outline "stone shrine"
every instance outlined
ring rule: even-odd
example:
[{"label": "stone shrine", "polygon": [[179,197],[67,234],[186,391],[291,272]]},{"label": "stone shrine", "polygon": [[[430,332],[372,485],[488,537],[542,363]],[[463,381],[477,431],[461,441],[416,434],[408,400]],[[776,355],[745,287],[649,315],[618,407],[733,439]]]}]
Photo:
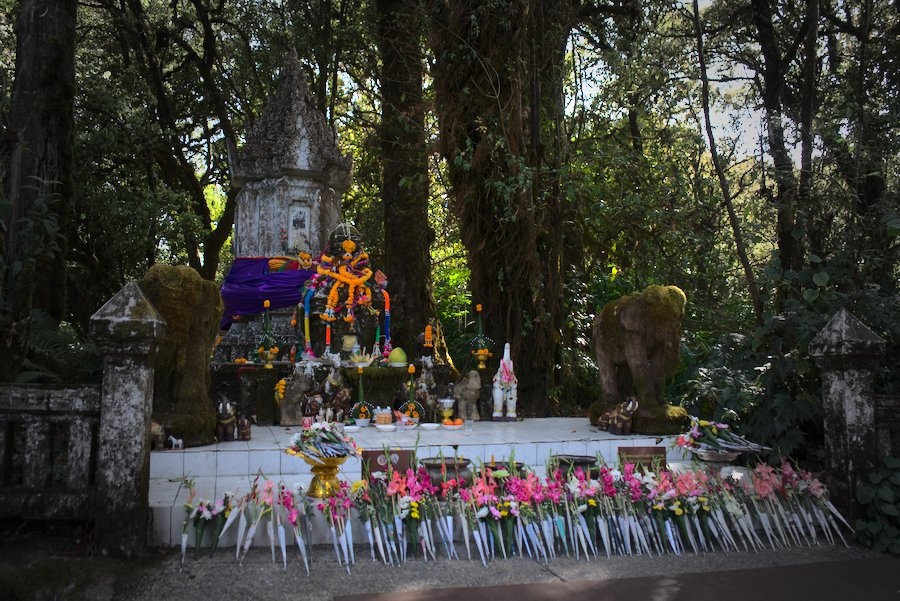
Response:
[{"label": "stone shrine", "polygon": [[341,197],[351,183],[351,159],[341,154],[337,147],[335,134],[317,108],[296,54],[288,58],[280,86],[276,93],[267,103],[260,117],[248,130],[244,146],[229,153],[233,185],[240,189],[237,197],[233,246],[235,257],[268,257],[306,252],[315,255],[326,247],[329,233],[340,223]]},{"label": "stone shrine", "polygon": [[[244,145],[239,148],[229,147],[229,164],[233,185],[238,189],[233,242],[235,265],[250,258],[282,257],[303,263],[301,269],[309,266],[312,258],[328,248],[329,235],[340,224],[341,197],[351,183],[351,159],[341,154],[336,144],[336,134],[318,109],[297,56],[293,52],[286,62],[278,89],[267,102],[260,116],[248,128]],[[258,309],[229,312],[227,299],[221,334],[210,366],[213,379],[214,400],[228,399],[235,402],[241,412],[268,423],[274,420],[269,403],[262,400],[270,398],[274,381],[292,372],[291,349],[303,347],[302,333],[292,323],[294,308],[279,304],[273,297],[268,328],[278,349],[274,371],[234,365],[233,361],[241,356],[253,361],[264,335],[261,315],[264,298],[258,298]],[[297,294],[305,276],[295,271],[297,278]]]}]

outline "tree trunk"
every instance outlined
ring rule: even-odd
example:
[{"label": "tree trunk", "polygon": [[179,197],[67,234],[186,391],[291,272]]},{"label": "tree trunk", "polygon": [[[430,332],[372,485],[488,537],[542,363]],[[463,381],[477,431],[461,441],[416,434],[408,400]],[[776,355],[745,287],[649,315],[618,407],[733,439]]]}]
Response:
[{"label": "tree trunk", "polygon": [[764,321],[764,310],[759,288],[757,284],[744,242],[739,219],[733,205],[730,184],[719,154],[712,126],[710,112],[709,83],[705,55],[703,35],[698,0],[693,0],[694,33],[697,45],[699,70],[701,79],[702,107],[711,156],[720,187],[732,230],[737,254],[744,271],[745,278],[752,305],[757,326],[762,326]]},{"label": "tree trunk", "polygon": [[[558,4],[548,5],[545,14],[543,2],[455,0],[436,5],[431,30],[435,59],[434,71],[437,109],[441,131],[441,152],[447,160],[454,196],[453,208],[459,217],[463,242],[467,249],[471,273],[470,284],[474,301],[483,305],[484,332],[495,341],[495,355],[499,356],[504,342],[510,342],[512,358],[518,367],[519,397],[524,414],[546,414],[548,398],[555,385],[555,360],[560,338],[562,315],[562,281],[563,215],[560,206],[558,163],[559,159],[561,58],[566,36]],[[532,70],[530,62],[542,61],[541,66]],[[557,63],[547,70],[543,61]]]},{"label": "tree trunk", "polygon": [[[766,119],[769,148],[773,161],[776,184],[776,203],[777,217],[776,234],[781,268],[785,271],[799,272],[803,264],[803,232],[796,229],[802,226],[798,221],[797,181],[794,172],[794,165],[786,145],[783,118],[782,91],[784,84],[786,62],[781,55],[773,22],[772,10],[768,0],[752,0],[751,7],[764,64],[762,75],[763,103]],[[783,283],[779,288],[776,300],[776,312],[783,308],[785,299],[796,295],[798,291]]]},{"label": "tree trunk", "polygon": [[381,139],[385,244],[385,270],[389,278],[392,304],[392,338],[395,345],[412,351],[416,337],[436,315],[436,304],[433,296],[430,251],[433,235],[428,222],[428,196],[429,186],[424,117],[422,32],[423,16],[419,0],[376,0],[379,51],[382,63],[381,79],[382,109]]},{"label": "tree trunk", "polygon": [[5,256],[7,269],[3,282],[8,304],[8,315],[0,329],[4,355],[18,360],[27,332],[27,321],[33,307],[42,309],[59,321],[65,314],[65,266],[66,248],[65,237],[71,209],[74,125],[76,1],[72,0],[22,0],[16,25],[16,66],[9,120],[9,161],[3,168],[4,195],[11,202],[12,210],[6,224]]}]

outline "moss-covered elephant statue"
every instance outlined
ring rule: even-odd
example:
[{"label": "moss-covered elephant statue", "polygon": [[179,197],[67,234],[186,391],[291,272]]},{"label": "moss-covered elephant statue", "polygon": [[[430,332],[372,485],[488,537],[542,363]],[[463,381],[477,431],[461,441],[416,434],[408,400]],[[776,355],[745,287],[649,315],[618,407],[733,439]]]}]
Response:
[{"label": "moss-covered elephant statue", "polygon": [[663,393],[665,379],[676,370],[680,362],[680,342],[682,331],[682,319],[686,302],[685,294],[678,287],[652,285],[641,292],[628,295],[605,305],[594,321],[593,333],[602,389],[602,403],[606,406],[618,404],[633,394],[642,407],[661,406],[665,404]]}]

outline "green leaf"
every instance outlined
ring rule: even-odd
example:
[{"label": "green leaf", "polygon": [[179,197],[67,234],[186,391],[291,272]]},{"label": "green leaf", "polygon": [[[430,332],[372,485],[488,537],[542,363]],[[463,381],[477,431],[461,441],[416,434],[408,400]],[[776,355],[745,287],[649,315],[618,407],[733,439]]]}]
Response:
[{"label": "green leaf", "polygon": [[803,292],[803,297],[808,303],[812,303],[817,299],[819,295],[819,291],[815,289],[805,289]]},{"label": "green leaf", "polygon": [[860,504],[865,505],[870,504],[874,500],[875,496],[875,492],[873,487],[867,486],[861,486],[857,491],[857,499]]},{"label": "green leaf", "polygon": [[891,474],[891,475],[889,479],[892,484],[900,486],[900,471],[896,471]]},{"label": "green leaf", "polygon": [[809,257],[810,262],[813,263],[819,263],[823,260],[818,255],[812,254]]},{"label": "green leaf", "polygon": [[886,503],[881,504],[881,509],[884,514],[889,516],[894,517],[900,516],[900,511],[896,504]]},{"label": "green leaf", "polygon": [[820,287],[826,286],[830,278],[827,272],[821,270],[812,276],[813,283]]},{"label": "green leaf", "polygon": [[879,472],[874,472],[869,475],[868,481],[874,484],[880,484],[884,479],[884,475]]},{"label": "green leaf", "polygon": [[893,489],[887,484],[884,484],[878,488],[878,495],[880,499],[888,503],[894,503],[896,499]]}]

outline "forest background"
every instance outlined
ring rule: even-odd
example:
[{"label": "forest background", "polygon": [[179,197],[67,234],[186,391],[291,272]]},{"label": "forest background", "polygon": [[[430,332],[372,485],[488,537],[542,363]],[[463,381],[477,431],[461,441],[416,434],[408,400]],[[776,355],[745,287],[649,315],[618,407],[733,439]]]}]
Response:
[{"label": "forest background", "polygon": [[483,303],[486,334],[500,345],[510,341],[520,381],[520,403],[526,415],[581,414],[599,395],[590,324],[604,303],[654,283],[678,285],[688,296],[681,369],[668,385],[666,398],[695,414],[740,423],[743,432],[787,455],[818,455],[823,431],[819,373],[807,355],[807,344],[839,307],[846,307],[888,341],[888,358],[878,376],[878,391],[897,393],[899,381],[890,364],[900,345],[900,211],[897,186],[900,101],[900,16],[891,0],[580,1],[576,0],[0,0],[0,162],[3,254],[0,260],[0,340],[4,357],[0,380],[70,382],[97,377],[98,362],[85,333],[90,315],[129,279],[140,279],[154,262],[192,265],[206,279],[220,281],[230,264],[236,190],[231,184],[227,158],[270,95],[291,51],[302,61],[315,100],[353,161],[353,185],[343,199],[343,217],[361,229],[374,264],[390,275],[396,340],[407,345],[430,318],[438,318],[448,354],[460,370],[469,366],[474,303]]}]

